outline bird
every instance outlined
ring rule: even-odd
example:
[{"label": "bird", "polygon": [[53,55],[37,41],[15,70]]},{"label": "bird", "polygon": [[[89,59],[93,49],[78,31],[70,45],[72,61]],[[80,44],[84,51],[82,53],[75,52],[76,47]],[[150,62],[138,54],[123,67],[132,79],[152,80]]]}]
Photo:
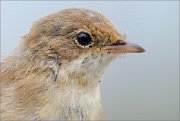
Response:
[{"label": "bird", "polygon": [[95,10],[92,10],[84,8],[68,8],[43,17],[33,23],[32,27],[26,35],[22,36],[20,44],[1,60],[1,77],[0,81],[1,85],[1,90],[0,94],[1,98],[1,120],[70,120],[103,120],[103,108],[101,102],[102,102],[100,92],[100,81],[105,71],[113,60],[127,53],[141,53],[146,51],[140,46],[126,41],[126,36],[118,32],[114,25],[103,15]]}]

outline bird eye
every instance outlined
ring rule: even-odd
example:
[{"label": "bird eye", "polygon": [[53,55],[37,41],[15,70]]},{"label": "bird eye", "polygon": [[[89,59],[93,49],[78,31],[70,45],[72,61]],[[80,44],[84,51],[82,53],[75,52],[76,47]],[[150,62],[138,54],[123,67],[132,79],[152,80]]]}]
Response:
[{"label": "bird eye", "polygon": [[76,43],[77,43],[82,47],[90,47],[91,44],[92,46],[92,41],[90,35],[89,34],[84,32],[80,32],[77,36],[77,40]]}]

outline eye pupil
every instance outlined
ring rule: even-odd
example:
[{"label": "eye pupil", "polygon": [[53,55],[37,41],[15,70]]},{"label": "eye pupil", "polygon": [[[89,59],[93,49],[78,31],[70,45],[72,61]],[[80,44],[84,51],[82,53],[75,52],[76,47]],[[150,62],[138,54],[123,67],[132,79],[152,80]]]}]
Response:
[{"label": "eye pupil", "polygon": [[80,32],[82,33],[79,33],[77,37],[78,43],[84,46],[86,46],[90,44],[91,43],[91,39],[90,35],[84,32]]}]

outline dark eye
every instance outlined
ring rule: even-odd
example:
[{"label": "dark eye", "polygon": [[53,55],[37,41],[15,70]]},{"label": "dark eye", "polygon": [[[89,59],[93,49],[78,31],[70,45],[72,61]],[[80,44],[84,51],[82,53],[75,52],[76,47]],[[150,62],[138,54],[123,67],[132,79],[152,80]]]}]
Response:
[{"label": "dark eye", "polygon": [[79,45],[84,47],[88,46],[89,47],[90,46],[92,42],[91,38],[89,34],[84,32],[80,32],[77,36],[77,41]]}]

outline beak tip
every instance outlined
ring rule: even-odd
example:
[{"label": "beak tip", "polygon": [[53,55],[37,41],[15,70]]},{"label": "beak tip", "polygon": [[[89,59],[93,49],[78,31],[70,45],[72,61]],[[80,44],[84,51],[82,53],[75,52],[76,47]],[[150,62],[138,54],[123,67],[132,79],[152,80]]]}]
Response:
[{"label": "beak tip", "polygon": [[129,48],[129,53],[141,53],[145,52],[145,49],[142,47],[138,45],[131,43],[127,45],[127,48]]},{"label": "beak tip", "polygon": [[144,53],[145,51],[145,49],[141,47],[141,49],[140,47],[138,52],[140,53]]}]

